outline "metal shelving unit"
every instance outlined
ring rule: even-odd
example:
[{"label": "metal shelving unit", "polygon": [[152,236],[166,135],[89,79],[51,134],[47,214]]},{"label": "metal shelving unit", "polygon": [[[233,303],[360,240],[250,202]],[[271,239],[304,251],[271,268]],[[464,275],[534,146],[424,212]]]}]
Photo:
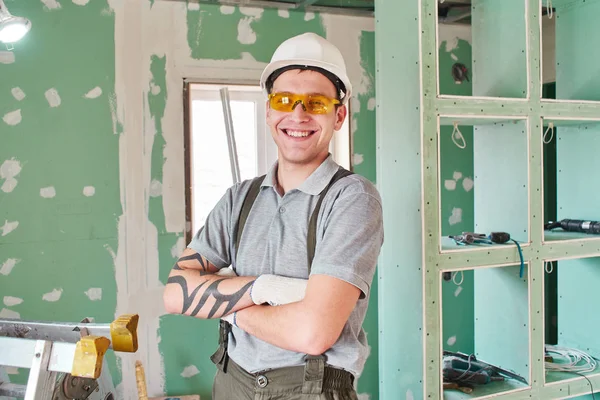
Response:
[{"label": "metal shelving unit", "polygon": [[[552,399],[576,397],[600,390],[600,371],[583,376],[545,371],[544,262],[559,260],[559,340],[600,357],[600,339],[593,338],[593,329],[600,329],[600,318],[586,311],[600,296],[597,290],[582,294],[572,283],[585,278],[592,287],[600,283],[600,256],[600,236],[544,231],[544,195],[543,157],[545,124],[553,121],[558,128],[558,218],[600,219],[600,192],[596,186],[600,162],[591,155],[600,151],[600,124],[590,126],[585,136],[578,127],[566,129],[566,122],[594,123],[600,119],[600,92],[592,94],[600,79],[590,68],[579,68],[575,61],[557,71],[558,100],[542,99],[541,43],[543,11],[548,4],[539,0],[472,0],[473,91],[478,97],[438,95],[437,0],[422,0],[413,8],[399,7],[383,0],[376,3],[378,146],[378,182],[386,210],[386,240],[380,262],[380,378],[381,398],[447,399],[488,398],[515,399]],[[508,127],[506,133],[474,121],[480,132],[474,132],[475,166],[475,232],[506,231],[521,242],[526,274],[519,278],[520,252],[515,244],[452,248],[441,236],[440,206],[440,119],[445,116],[472,121],[492,118],[501,121],[521,120],[525,129],[520,133],[521,126]],[[514,371],[527,379],[527,386],[511,381],[480,386],[471,394],[442,390],[442,276],[444,271],[474,270],[475,278],[475,350],[479,358]],[[578,62],[595,60],[583,49],[600,41],[600,28],[593,24],[591,15],[600,10],[600,1],[552,0],[555,16],[569,20],[557,20],[557,62],[578,57]],[[579,178],[588,181],[586,194],[570,192]],[[588,98],[577,98],[587,83],[592,93]],[[586,335],[578,334],[576,321],[585,321]],[[579,295],[583,299],[579,309],[574,307]],[[494,53],[504,56],[494,62]],[[515,25],[507,31],[508,22]]]}]

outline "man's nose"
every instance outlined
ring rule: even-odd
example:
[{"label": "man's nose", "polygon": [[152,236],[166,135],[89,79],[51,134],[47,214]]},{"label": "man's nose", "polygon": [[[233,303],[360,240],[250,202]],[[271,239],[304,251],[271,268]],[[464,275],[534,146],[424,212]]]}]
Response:
[{"label": "man's nose", "polygon": [[293,105],[292,118],[297,121],[304,121],[308,120],[309,117],[304,104],[301,100],[299,100]]}]

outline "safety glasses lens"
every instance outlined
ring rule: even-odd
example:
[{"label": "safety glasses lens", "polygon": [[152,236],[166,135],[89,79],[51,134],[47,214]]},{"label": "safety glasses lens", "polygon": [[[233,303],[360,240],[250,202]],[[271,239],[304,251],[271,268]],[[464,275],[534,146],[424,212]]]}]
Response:
[{"label": "safety glasses lens", "polygon": [[322,95],[299,95],[288,93],[275,93],[270,95],[270,106],[277,111],[290,112],[299,104],[303,105],[307,112],[315,114],[324,114],[329,112],[338,101]]}]

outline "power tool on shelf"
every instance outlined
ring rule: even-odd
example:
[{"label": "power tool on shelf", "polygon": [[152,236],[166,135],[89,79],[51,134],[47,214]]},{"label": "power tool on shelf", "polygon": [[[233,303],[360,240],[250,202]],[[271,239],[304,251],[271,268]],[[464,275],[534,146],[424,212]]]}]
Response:
[{"label": "power tool on shelf", "polygon": [[578,232],[592,234],[600,234],[600,222],[596,221],[584,220],[565,219],[553,222],[549,222],[544,225],[544,230],[552,230],[558,228],[568,232]]},{"label": "power tool on shelf", "polygon": [[514,379],[526,385],[528,384],[526,379],[513,372],[477,359],[474,354],[466,354],[458,352],[452,352],[445,350],[443,352],[443,374],[444,382],[449,383],[456,383],[461,386],[466,385],[470,386],[474,384],[482,385],[497,381],[503,381],[507,379]]}]

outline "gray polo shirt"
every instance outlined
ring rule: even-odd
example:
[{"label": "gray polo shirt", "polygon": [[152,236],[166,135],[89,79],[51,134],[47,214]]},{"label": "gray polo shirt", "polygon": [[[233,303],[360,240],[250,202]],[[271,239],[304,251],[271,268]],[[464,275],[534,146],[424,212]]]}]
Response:
[{"label": "gray polo shirt", "polygon": [[[308,222],[321,192],[328,184],[339,167],[330,155],[300,186],[281,197],[275,189],[277,161],[266,176],[247,220],[236,258],[234,231],[243,201],[249,189],[251,181],[247,180],[229,188],[208,216],[204,225],[188,245],[220,269],[232,265],[238,276],[257,276],[263,274],[273,274],[297,278],[308,278],[307,259],[307,240]],[[328,364],[347,370],[358,376],[362,372],[369,350],[366,336],[362,326],[368,306],[371,285],[383,239],[383,224],[381,199],[374,185],[362,176],[355,174],[341,179],[332,186],[322,203],[317,224],[317,239],[311,274],[323,274],[338,278],[358,287],[362,293],[337,342],[325,353]],[[279,348],[250,335],[237,327],[233,327],[229,342],[229,356],[250,373],[262,370],[303,364],[304,354]]]}]

